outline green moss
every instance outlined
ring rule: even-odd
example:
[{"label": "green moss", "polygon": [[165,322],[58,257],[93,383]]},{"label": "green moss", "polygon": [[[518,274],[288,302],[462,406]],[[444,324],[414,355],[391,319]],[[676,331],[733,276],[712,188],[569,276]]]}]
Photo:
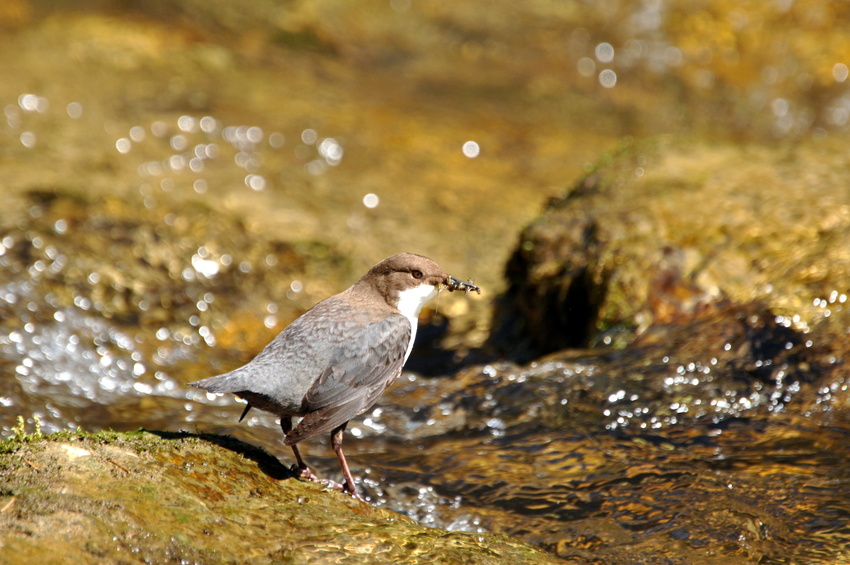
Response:
[{"label": "green moss", "polygon": [[67,561],[118,562],[130,554],[145,562],[168,562],[175,558],[208,563],[244,562],[248,554],[253,562],[326,562],[334,555],[362,555],[358,563],[418,563],[428,561],[482,563],[552,563],[555,559],[540,551],[502,536],[448,532],[422,527],[409,518],[353,501],[349,497],[318,485],[295,480],[279,461],[262,450],[229,437],[139,430],[132,432],[62,432],[38,439],[12,439],[20,454],[0,454],[0,462],[6,486],[0,495],[0,506],[8,504],[19,511],[0,513],[0,544],[16,558],[11,563],[32,562],[50,539],[50,548],[60,548]]},{"label": "green moss", "polygon": [[307,51],[329,55],[336,55],[336,48],[330,43],[324,40],[313,29],[305,28],[296,31],[292,31],[280,29],[273,35],[272,40],[275,44],[291,49],[301,51]]}]

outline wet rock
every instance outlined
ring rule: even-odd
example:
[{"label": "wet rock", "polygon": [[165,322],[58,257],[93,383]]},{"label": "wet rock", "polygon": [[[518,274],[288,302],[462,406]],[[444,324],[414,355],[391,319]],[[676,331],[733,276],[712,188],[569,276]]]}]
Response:
[{"label": "wet rock", "polygon": [[[525,365],[503,362],[467,369],[448,379],[403,378],[386,392],[380,406],[355,426],[372,440],[371,467],[370,497],[391,508],[416,508],[416,499],[396,485],[419,485],[444,501],[437,513],[449,523],[456,515],[484,530],[506,533],[577,562],[722,564],[735,554],[744,562],[783,560],[829,564],[841,555],[847,538],[832,531],[850,512],[846,497],[850,485],[843,471],[842,453],[847,452],[848,386],[842,362],[828,344],[818,343],[751,305],[717,311],[691,324],[654,326],[626,348],[563,351]],[[451,500],[457,500],[458,511],[451,512]]]},{"label": "wet rock", "polygon": [[698,143],[672,138],[626,142],[620,150],[601,159],[597,166],[562,197],[551,201],[542,215],[525,229],[505,271],[511,285],[500,300],[494,322],[496,342],[511,345],[511,355],[527,359],[564,348],[629,343],[654,325],[685,323],[723,305],[759,303],[785,325],[804,333],[817,329],[839,336],[850,323],[846,302],[850,263],[850,193],[841,177],[846,159],[844,144],[836,140],[809,141],[781,149]]},{"label": "wet rock", "polygon": [[126,434],[61,434],[42,439],[26,437],[0,443],[0,547],[5,563],[66,562],[299,563],[410,563],[455,562],[489,564],[508,563],[544,564],[558,562],[546,553],[501,535],[454,532],[427,528],[403,516],[354,501],[348,496],[291,478],[287,469],[265,452],[223,436],[138,432]]}]

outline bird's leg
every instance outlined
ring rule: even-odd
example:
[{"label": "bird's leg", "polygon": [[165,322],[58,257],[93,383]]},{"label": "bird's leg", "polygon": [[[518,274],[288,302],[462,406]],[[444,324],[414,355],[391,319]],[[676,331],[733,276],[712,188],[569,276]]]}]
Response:
[{"label": "bird's leg", "polygon": [[332,447],[336,454],[340,463],[345,480],[343,487],[343,492],[347,492],[354,498],[362,502],[366,501],[358,494],[342,448],[343,433],[347,425],[347,422],[334,429],[331,433],[331,439]]},{"label": "bird's leg", "polygon": [[[302,458],[296,444],[291,446],[297,463],[297,469],[293,469],[298,475],[302,479],[313,481],[320,481],[320,479],[311,471]],[[285,437],[292,429],[291,417],[282,416],[280,423]]]}]

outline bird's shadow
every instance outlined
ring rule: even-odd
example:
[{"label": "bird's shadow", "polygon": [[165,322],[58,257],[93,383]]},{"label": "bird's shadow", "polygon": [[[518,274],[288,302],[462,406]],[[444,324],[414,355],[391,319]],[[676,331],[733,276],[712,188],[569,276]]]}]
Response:
[{"label": "bird's shadow", "polygon": [[296,473],[281,463],[278,459],[261,448],[229,436],[205,433],[193,433],[184,431],[176,432],[156,430],[143,430],[166,440],[176,440],[195,439],[210,443],[238,454],[256,463],[259,469],[272,479],[279,480],[287,479],[296,477]]}]

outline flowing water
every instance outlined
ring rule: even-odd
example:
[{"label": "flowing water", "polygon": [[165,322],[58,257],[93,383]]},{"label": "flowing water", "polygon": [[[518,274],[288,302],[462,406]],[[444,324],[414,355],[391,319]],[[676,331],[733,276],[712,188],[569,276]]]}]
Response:
[{"label": "flowing water", "polygon": [[[752,6],[729,2],[638,2],[495,4],[392,2],[233,5],[227,2],[152,3],[136,10],[110,1],[85,11],[63,3],[13,1],[0,11],[0,86],[3,207],[0,220],[0,435],[9,436],[21,415],[30,429],[186,430],[233,434],[290,461],[274,418],[255,412],[238,425],[239,403],[188,389],[184,383],[233,368],[251,358],[273,335],[313,303],[350,285],[371,263],[402,249],[428,254],[458,278],[474,278],[484,296],[440,296],[406,372],[376,407],[351,424],[346,444],[353,470],[373,503],[408,514],[425,524],[454,530],[503,532],[539,545],[568,561],[618,563],[835,563],[848,561],[847,395],[839,361],[817,343],[810,354],[770,358],[795,378],[762,380],[725,363],[725,332],[702,326],[690,348],[680,334],[661,334],[655,344],[619,352],[573,352],[521,366],[476,354],[489,332],[488,301],[504,288],[501,270],[521,229],[545,203],[622,137],[673,131],[699,137],[768,141],[844,134],[848,126],[847,56],[838,47],[849,16],[841,3],[778,2]],[[313,442],[304,453],[327,476],[339,472],[327,443]],[[812,347],[795,335],[794,353]]]}]

